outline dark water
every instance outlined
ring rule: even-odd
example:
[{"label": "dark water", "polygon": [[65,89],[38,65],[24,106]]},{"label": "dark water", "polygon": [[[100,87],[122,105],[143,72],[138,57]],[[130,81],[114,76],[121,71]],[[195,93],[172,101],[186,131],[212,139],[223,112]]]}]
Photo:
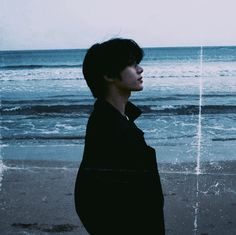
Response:
[{"label": "dark water", "polygon": [[[138,126],[144,130],[147,142],[157,149],[158,162],[196,162],[198,139],[201,138],[201,161],[236,160],[236,47],[203,47],[203,66],[201,72],[200,59],[200,47],[189,48],[145,48],[145,56],[141,64],[144,69],[144,91],[132,94],[131,100],[143,110],[143,114],[136,122]],[[9,159],[80,160],[82,154],[86,123],[94,101],[87,87],[82,74],[82,63],[86,50],[47,50],[43,51],[0,51],[1,113],[1,129],[2,159]],[[199,91],[200,81],[202,81],[203,92],[202,103],[201,128],[198,123],[199,113]],[[197,135],[200,127],[202,131],[202,136]]]}]

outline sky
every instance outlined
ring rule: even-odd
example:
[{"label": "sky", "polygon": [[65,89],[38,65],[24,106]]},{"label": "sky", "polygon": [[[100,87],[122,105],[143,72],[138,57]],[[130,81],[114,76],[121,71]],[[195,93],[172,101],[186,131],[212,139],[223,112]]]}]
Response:
[{"label": "sky", "polygon": [[0,0],[0,50],[21,50],[44,49],[68,49],[87,48],[97,42],[101,42],[115,37],[130,38],[134,39],[142,47],[162,47],[185,46],[227,46],[236,45],[236,13],[235,15],[236,4],[236,0],[115,0],[117,1],[109,0]]}]

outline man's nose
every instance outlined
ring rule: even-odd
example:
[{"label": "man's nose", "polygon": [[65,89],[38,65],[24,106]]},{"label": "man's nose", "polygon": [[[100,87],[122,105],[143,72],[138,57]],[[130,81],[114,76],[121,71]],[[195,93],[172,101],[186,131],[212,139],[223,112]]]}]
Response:
[{"label": "man's nose", "polygon": [[137,65],[137,71],[140,75],[143,71],[143,68],[139,65]]}]

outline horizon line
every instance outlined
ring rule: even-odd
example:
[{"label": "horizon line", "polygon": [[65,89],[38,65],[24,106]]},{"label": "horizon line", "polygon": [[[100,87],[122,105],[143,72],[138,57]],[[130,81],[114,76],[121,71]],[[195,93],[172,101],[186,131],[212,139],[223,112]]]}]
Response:
[{"label": "horizon line", "polygon": [[[214,47],[236,47],[236,43],[235,45],[204,45],[182,46],[145,46],[140,48],[145,49],[162,48],[194,48],[201,47],[205,48]],[[86,50],[90,48],[88,47],[86,48],[49,48],[41,49],[43,48],[33,49],[6,49],[0,50],[0,52],[20,51],[51,51],[68,50]]]}]

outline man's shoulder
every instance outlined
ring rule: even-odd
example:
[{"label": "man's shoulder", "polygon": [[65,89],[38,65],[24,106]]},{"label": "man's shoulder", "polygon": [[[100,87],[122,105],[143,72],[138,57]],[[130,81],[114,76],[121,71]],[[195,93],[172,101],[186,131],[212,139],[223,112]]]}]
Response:
[{"label": "man's shoulder", "polygon": [[88,127],[99,130],[110,131],[114,132],[115,131],[123,131],[128,128],[129,128],[129,125],[121,118],[111,114],[112,113],[102,113],[94,111],[93,111],[90,116],[88,122]]}]

